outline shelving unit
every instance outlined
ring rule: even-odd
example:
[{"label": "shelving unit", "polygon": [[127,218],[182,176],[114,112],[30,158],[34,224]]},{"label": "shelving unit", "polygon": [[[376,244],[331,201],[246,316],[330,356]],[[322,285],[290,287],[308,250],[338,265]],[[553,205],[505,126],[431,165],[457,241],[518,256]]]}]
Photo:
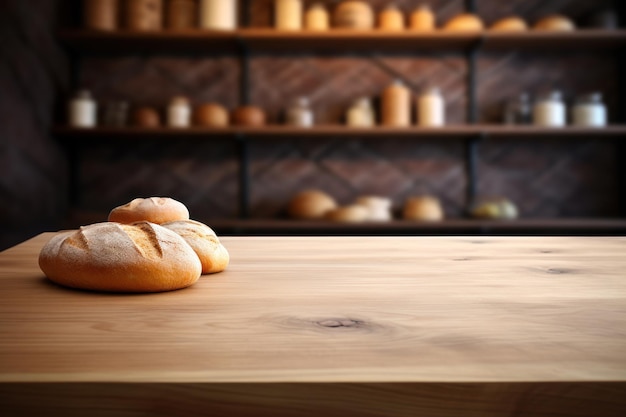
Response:
[{"label": "shelving unit", "polygon": [[[297,54],[326,53],[339,54],[352,53],[365,54],[388,53],[456,53],[465,55],[468,62],[468,93],[467,124],[430,129],[420,128],[352,128],[336,125],[320,125],[307,129],[284,126],[212,128],[169,129],[113,128],[79,129],[57,126],[52,133],[72,149],[108,141],[155,141],[180,140],[201,141],[218,139],[236,142],[240,163],[240,218],[211,223],[216,230],[223,233],[256,234],[482,234],[486,233],[503,234],[626,234],[626,219],[552,219],[538,220],[522,219],[511,222],[502,222],[454,219],[436,223],[416,223],[401,221],[379,224],[341,224],[322,222],[299,222],[275,219],[248,220],[248,201],[251,184],[248,168],[248,144],[252,141],[315,139],[341,139],[378,140],[389,138],[412,140],[462,140],[466,146],[465,163],[468,187],[466,199],[468,204],[475,200],[479,146],[482,139],[567,140],[587,139],[615,141],[621,156],[626,148],[622,143],[626,136],[626,125],[616,125],[598,129],[569,127],[552,129],[527,126],[477,125],[476,60],[478,53],[509,51],[586,51],[617,54],[626,49],[626,30],[603,31],[597,30],[580,30],[568,33],[537,32],[517,33],[478,32],[464,33],[437,32],[424,34],[407,31],[395,33],[372,31],[284,32],[271,29],[250,28],[227,32],[202,30],[170,31],[143,33],[120,31],[107,33],[82,30],[62,30],[59,36],[70,52],[78,56],[93,54],[115,55],[156,54],[180,55],[235,54],[241,58],[241,104],[248,103],[248,60],[252,54],[276,53]],[[620,184],[621,195],[626,192],[626,184]],[[474,2],[468,0],[468,10],[472,9]]]}]

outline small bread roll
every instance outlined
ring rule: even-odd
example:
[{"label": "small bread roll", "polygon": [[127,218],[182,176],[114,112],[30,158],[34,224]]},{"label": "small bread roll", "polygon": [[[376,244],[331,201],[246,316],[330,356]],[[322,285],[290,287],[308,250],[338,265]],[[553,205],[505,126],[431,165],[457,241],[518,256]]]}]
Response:
[{"label": "small bread roll", "polygon": [[197,107],[194,113],[194,121],[196,125],[211,127],[227,127],[229,124],[229,115],[228,110],[219,104],[211,103],[207,103]]},{"label": "small bread roll", "polygon": [[153,223],[160,224],[173,221],[189,219],[189,212],[185,205],[178,201],[170,198],[162,197],[153,197],[145,199],[139,197],[124,205],[114,208],[110,213],[107,221],[128,224],[140,221],[147,221]]},{"label": "small bread roll", "polygon": [[493,31],[512,32],[523,32],[528,30],[528,24],[522,19],[519,17],[514,16],[510,17],[504,18],[496,22],[489,28]]},{"label": "small bread roll", "polygon": [[576,27],[575,23],[570,19],[564,16],[560,15],[551,15],[543,18],[536,22],[533,28],[536,30],[557,31],[574,31]]},{"label": "small bread roll", "polygon": [[365,207],[361,205],[356,204],[341,207],[334,209],[326,213],[325,217],[327,220],[339,222],[351,222],[349,223],[362,222],[368,220],[369,216],[369,210]]},{"label": "small bread roll", "polygon": [[319,190],[307,190],[297,194],[288,204],[287,211],[290,217],[297,219],[318,219],[323,217],[327,212],[336,208],[338,203],[329,195]]},{"label": "small bread roll", "polygon": [[444,30],[449,31],[481,31],[484,29],[484,25],[481,19],[477,16],[469,13],[464,13],[466,14],[461,14],[453,18],[444,26]]},{"label": "small bread roll", "polygon": [[406,201],[403,213],[404,219],[422,221],[441,221],[444,217],[444,212],[438,199],[430,196],[422,196],[418,197],[414,197],[410,198]]},{"label": "small bread roll", "polygon": [[254,106],[244,106],[236,108],[233,112],[232,117],[232,121],[234,125],[241,126],[260,127],[266,125],[266,117],[265,113],[261,108]]},{"label": "small bread roll", "polygon": [[82,289],[112,292],[157,292],[174,290],[187,287],[195,283],[200,276],[202,267],[197,255],[184,239],[174,232],[158,225],[146,222],[141,222],[131,225],[107,222],[81,227],[78,231],[62,233],[55,236],[42,248],[39,257],[39,265],[41,269],[50,280],[60,285]]},{"label": "small bread roll", "polygon": [[374,196],[362,196],[357,199],[355,203],[364,207],[368,210],[368,220],[373,221],[390,221],[392,218],[391,209],[392,203],[389,198]]},{"label": "small bread roll", "polygon": [[208,226],[200,222],[192,220],[182,220],[163,224],[162,226],[175,232],[182,237],[193,249],[201,261],[203,274],[208,274],[220,272],[225,270],[229,263],[229,254],[225,247],[221,244],[215,232]]}]

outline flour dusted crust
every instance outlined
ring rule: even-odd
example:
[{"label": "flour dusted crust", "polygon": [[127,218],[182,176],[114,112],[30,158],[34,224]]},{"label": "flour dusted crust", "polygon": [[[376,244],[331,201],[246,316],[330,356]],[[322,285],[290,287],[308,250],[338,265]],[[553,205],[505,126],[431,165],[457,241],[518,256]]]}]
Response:
[{"label": "flour dusted crust", "polygon": [[199,279],[202,267],[197,255],[181,236],[171,230],[149,222],[140,222],[130,225],[108,222],[81,227],[78,231],[61,233],[55,236],[42,248],[39,258],[39,266],[49,279],[58,284],[70,287],[91,290],[114,292],[157,292],[174,290],[187,287],[193,284]]},{"label": "flour dusted crust", "polygon": [[344,222],[351,223],[362,222],[368,220],[369,216],[369,210],[365,207],[358,204],[343,206],[327,212],[325,216],[327,220],[338,222]]},{"label": "flour dusted crust", "polygon": [[126,204],[115,208],[110,213],[108,219],[111,222],[116,222],[125,224],[129,224],[140,221],[146,221],[158,224],[181,220],[185,220],[189,219],[189,212],[184,204],[171,198],[163,197],[153,197],[149,198],[137,198]]},{"label": "flour dusted crust", "polygon": [[199,258],[202,264],[202,273],[207,274],[220,272],[226,269],[229,263],[229,254],[225,247],[221,244],[215,232],[208,226],[200,222],[193,220],[182,220],[163,224],[163,227],[170,229],[180,235],[193,249]]}]

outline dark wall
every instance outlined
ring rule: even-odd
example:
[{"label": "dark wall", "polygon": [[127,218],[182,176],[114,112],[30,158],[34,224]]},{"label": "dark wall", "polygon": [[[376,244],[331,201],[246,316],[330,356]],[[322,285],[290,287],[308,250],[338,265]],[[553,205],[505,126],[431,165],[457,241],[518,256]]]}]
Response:
[{"label": "dark wall", "polygon": [[0,249],[45,229],[57,229],[66,213],[67,189],[67,169],[63,150],[52,139],[49,132],[55,118],[55,110],[59,104],[60,92],[67,89],[69,76],[66,56],[56,40],[57,1],[43,0],[28,2],[17,0],[5,0],[0,3]]}]

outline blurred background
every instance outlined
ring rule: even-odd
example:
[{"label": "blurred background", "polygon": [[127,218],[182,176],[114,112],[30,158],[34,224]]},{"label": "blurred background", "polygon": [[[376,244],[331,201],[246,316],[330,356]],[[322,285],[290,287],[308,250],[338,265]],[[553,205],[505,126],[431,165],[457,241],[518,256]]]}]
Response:
[{"label": "blurred background", "polygon": [[[619,47],[563,47],[479,50],[471,61],[466,47],[453,50],[395,48],[391,50],[338,50],[320,53],[297,49],[297,38],[287,52],[254,52],[244,56],[238,47],[204,51],[200,48],[161,52],[157,39],[149,50],[110,46],[103,52],[98,50],[98,38],[81,37],[85,32],[84,1],[39,0],[35,1],[3,0],[0,4],[0,230],[0,250],[37,233],[104,220],[110,209],[138,197],[169,196],[187,204],[192,217],[214,226],[222,233],[255,233],[250,221],[256,221],[259,233],[273,228],[261,222],[286,218],[286,205],[300,191],[312,188],[323,190],[341,205],[350,204],[361,195],[377,195],[390,199],[395,218],[401,218],[404,203],[413,196],[428,195],[437,198],[447,219],[467,219],[468,205],[467,135],[452,138],[424,137],[414,141],[392,136],[373,139],[337,134],[249,141],[244,149],[246,169],[242,174],[242,150],[232,133],[229,141],[207,136],[155,138],[102,136],[67,139],[54,128],[67,126],[69,100],[78,89],[87,89],[98,103],[127,102],[131,109],[148,106],[159,111],[165,125],[165,110],[173,97],[184,96],[192,107],[207,103],[218,103],[232,113],[246,99],[265,113],[267,125],[283,124],[285,110],[297,97],[308,97],[316,125],[344,125],[346,110],[358,97],[369,97],[377,107],[383,90],[400,79],[415,97],[428,86],[437,86],[444,96],[446,125],[503,124],[506,102],[527,93],[532,96],[554,90],[562,91],[566,104],[571,106],[580,95],[601,91],[610,124],[624,123],[623,57],[626,46],[621,28],[605,40]],[[505,197],[516,205],[519,219],[548,221],[530,229],[536,234],[553,230],[549,222],[564,219],[616,219],[603,233],[624,231],[621,134],[607,139],[600,134],[551,139],[538,136],[496,140],[482,140],[477,149],[473,195]],[[476,0],[398,0],[393,2],[407,18],[419,5],[429,4],[440,27],[472,6],[487,27],[503,17],[516,15],[531,24],[552,13],[566,16],[581,29],[598,12],[609,9],[618,14],[621,2],[606,0]],[[277,2],[272,0],[238,1],[237,27],[274,29]],[[428,233],[482,233],[485,227],[445,228],[428,227]],[[341,1],[302,1],[303,14],[313,3],[322,3],[331,14]],[[422,233],[421,228],[401,225],[380,233]],[[378,14],[392,2],[387,0],[369,0],[370,8]],[[476,102],[476,121],[468,114],[470,94]],[[281,232],[299,233],[295,225],[280,225]],[[588,233],[594,226],[578,229],[570,224],[571,233]],[[170,5],[161,1],[163,23]],[[129,31],[119,19],[117,31]],[[242,190],[242,176],[246,177],[246,190]]]}]

